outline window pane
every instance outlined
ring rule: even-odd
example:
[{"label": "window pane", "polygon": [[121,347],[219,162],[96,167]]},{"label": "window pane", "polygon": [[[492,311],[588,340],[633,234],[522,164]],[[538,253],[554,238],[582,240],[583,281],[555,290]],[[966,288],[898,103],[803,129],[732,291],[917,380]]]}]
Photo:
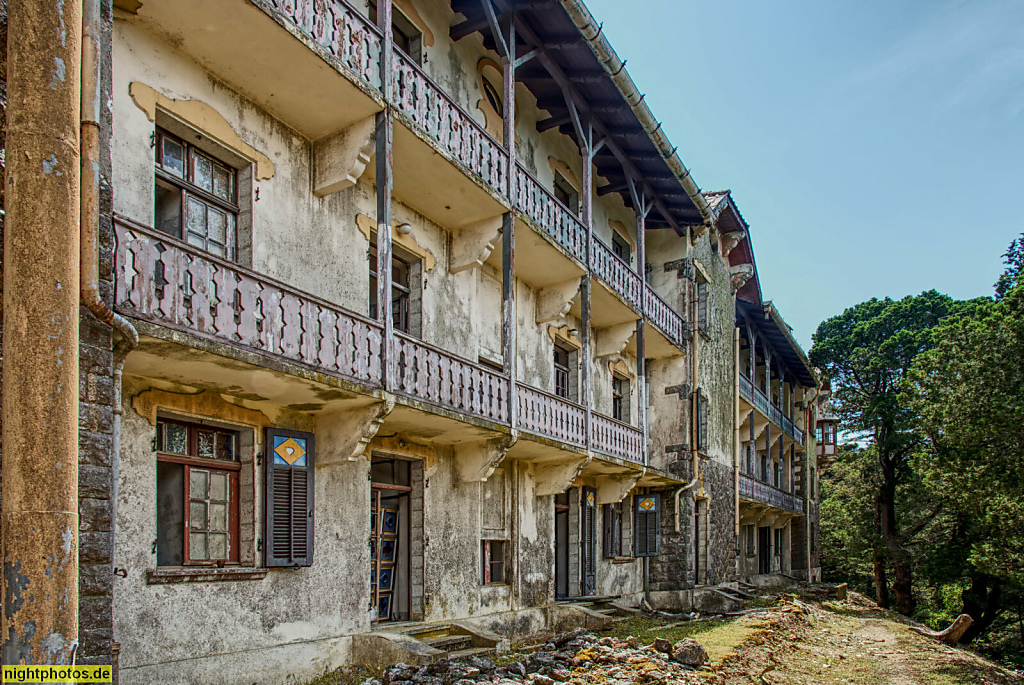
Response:
[{"label": "window pane", "polygon": [[163,144],[163,169],[179,177],[184,177],[184,147],[176,141],[166,136],[162,136]]},{"label": "window pane", "polygon": [[210,500],[222,502],[228,500],[228,474],[220,472],[210,472]]},{"label": "window pane", "polygon": [[157,180],[155,186],[155,226],[159,231],[176,238],[181,238],[181,191],[165,181]]},{"label": "window pane", "polygon": [[227,228],[227,214],[211,206],[208,209],[207,236],[210,241],[215,242],[223,246],[226,244]]},{"label": "window pane", "polygon": [[234,439],[233,435],[225,433],[216,434],[217,446],[217,458],[234,461],[235,460]]},{"label": "window pane", "polygon": [[187,453],[187,427],[175,424],[162,424],[164,436],[164,451],[183,455]]},{"label": "window pane", "polygon": [[198,434],[198,456],[204,458],[215,458],[215,433],[204,431],[200,431]]},{"label": "window pane", "polygon": [[190,504],[190,527],[194,530],[205,530],[209,528],[207,517],[207,506],[205,502],[192,501]]},{"label": "window pane", "polygon": [[236,247],[237,243],[236,238],[236,217],[232,214],[228,214],[226,228],[227,226],[226,237],[226,258],[233,261],[236,259]]},{"label": "window pane", "polygon": [[194,184],[209,192],[213,193],[213,163],[206,157],[198,153],[194,152],[193,157],[194,161],[193,176],[192,180]]},{"label": "window pane", "polygon": [[228,509],[226,504],[211,504],[209,510],[210,517],[209,524],[210,531],[226,531],[228,527]]},{"label": "window pane", "polygon": [[221,198],[229,201],[233,201],[232,184],[231,182],[233,173],[223,167],[215,166],[213,172],[213,194]]},{"label": "window pane", "polygon": [[209,559],[207,547],[207,533],[190,533],[190,556],[192,560],[204,560]]},{"label": "window pane", "polygon": [[188,243],[200,246],[205,246],[205,240],[207,233],[207,206],[202,202],[192,197],[188,197],[187,212],[187,227],[189,234],[188,239]]},{"label": "window pane", "polygon": [[209,559],[214,560],[226,560],[228,557],[228,536],[224,533],[214,533],[209,535]]},{"label": "window pane", "polygon": [[204,470],[191,469],[190,474],[190,497],[193,499],[208,499],[208,482],[209,472]]}]

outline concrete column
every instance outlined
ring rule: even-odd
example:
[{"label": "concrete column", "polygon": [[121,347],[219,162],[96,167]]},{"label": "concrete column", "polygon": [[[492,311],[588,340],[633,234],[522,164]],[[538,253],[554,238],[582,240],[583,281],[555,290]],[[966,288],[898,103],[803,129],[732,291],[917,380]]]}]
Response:
[{"label": "concrete column", "polygon": [[70,664],[77,644],[78,621],[79,216],[80,188],[81,0],[52,3],[11,0],[8,5],[8,70],[7,174],[3,310],[4,349],[3,372],[3,454],[2,534],[4,613],[2,623],[4,664]]}]

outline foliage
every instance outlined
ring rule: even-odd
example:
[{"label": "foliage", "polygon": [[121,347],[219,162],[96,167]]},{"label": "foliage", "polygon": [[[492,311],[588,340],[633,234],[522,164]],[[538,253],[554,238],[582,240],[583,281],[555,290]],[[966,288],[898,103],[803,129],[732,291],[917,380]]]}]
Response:
[{"label": "foliage", "polygon": [[1024,282],[1024,233],[1013,241],[1004,255],[1004,263],[1007,267],[994,286],[997,301],[1004,299],[1014,287]]}]

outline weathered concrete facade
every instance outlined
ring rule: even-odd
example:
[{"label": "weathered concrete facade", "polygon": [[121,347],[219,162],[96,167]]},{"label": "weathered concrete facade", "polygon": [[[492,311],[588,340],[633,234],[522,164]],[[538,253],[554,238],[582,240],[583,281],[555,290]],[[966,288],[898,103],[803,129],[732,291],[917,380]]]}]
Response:
[{"label": "weathered concrete facade", "polygon": [[[82,309],[79,455],[81,658],[104,663],[120,648],[120,682],[252,682],[291,682],[360,659],[364,636],[452,623],[503,638],[564,624],[589,596],[689,611],[701,589],[775,573],[806,574],[816,565],[816,516],[804,454],[813,454],[806,364],[779,316],[761,297],[747,228],[727,193],[701,195],[599,33],[573,1],[534,3],[490,26],[479,2],[384,0],[372,8],[315,0],[152,0],[104,4],[104,90],[100,260],[101,296],[141,333],[116,387],[113,345],[121,338]],[[750,454],[781,466],[771,491],[751,488]],[[763,568],[743,536],[747,525],[769,530],[770,559]],[[570,65],[543,47],[569,30],[579,36]],[[752,375],[774,411],[742,384]],[[747,343],[768,340],[776,361]],[[376,29],[390,14],[395,31]]]}]

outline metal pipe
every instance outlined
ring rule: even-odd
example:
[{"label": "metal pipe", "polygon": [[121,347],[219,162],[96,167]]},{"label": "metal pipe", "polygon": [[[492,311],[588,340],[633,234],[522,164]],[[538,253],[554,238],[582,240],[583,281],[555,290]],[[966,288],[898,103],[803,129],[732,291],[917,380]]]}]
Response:
[{"label": "metal pipe", "polygon": [[588,43],[610,78],[617,87],[645,131],[704,219],[704,225],[714,226],[715,217],[709,205],[687,169],[676,153],[676,149],[661,130],[661,125],[654,117],[619,58],[582,0],[559,0]]},{"label": "metal pipe", "polygon": [[681,523],[680,518],[680,498],[682,493],[693,488],[699,481],[699,473],[688,483],[680,487],[673,493],[674,501],[675,522],[674,529],[676,533],[680,532]]},{"label": "metal pipe", "polygon": [[79,321],[79,206],[80,176],[79,129],[81,98],[81,0],[45,3],[28,0],[11,0],[8,5],[9,35],[17,37],[8,42],[8,95],[6,228],[4,238],[3,328],[5,339],[3,366],[3,482],[0,535],[4,565],[3,581],[2,654],[3,664],[73,664],[78,642],[78,519]]}]

